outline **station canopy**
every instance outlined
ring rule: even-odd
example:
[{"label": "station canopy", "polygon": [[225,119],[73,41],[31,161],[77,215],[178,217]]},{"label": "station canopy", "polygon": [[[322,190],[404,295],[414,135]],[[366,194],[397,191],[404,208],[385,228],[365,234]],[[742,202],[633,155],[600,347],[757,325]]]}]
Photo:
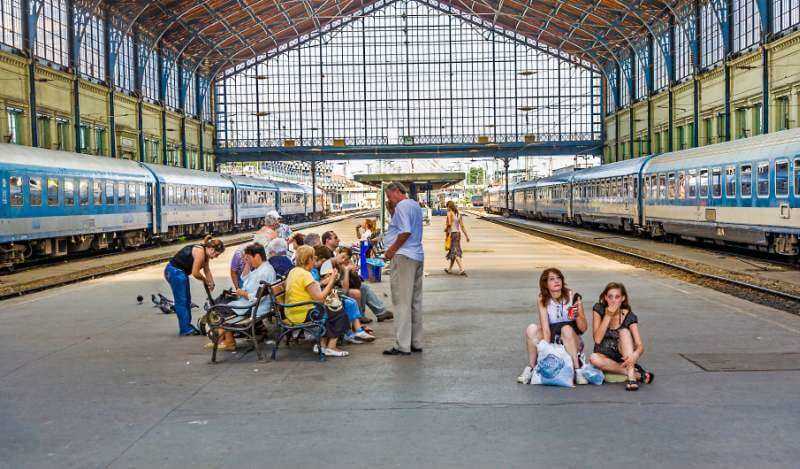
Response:
[{"label": "station canopy", "polygon": [[[392,0],[155,0],[119,0],[113,4],[130,18],[161,32],[161,38],[165,43],[182,50],[185,58],[201,65],[202,70],[219,75],[267,58],[325,31],[333,29],[396,1]],[[453,0],[432,1],[422,0],[432,6],[450,9],[486,27],[496,26],[536,41],[542,45],[598,68],[622,49],[630,46],[632,39],[642,35],[653,19],[689,0],[665,1],[641,0],[632,1],[600,0]]]}]

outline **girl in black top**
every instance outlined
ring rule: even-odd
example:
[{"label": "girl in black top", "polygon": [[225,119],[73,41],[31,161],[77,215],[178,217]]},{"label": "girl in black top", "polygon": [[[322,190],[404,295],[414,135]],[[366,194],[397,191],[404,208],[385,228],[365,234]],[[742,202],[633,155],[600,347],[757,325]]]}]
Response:
[{"label": "girl in black top", "polygon": [[654,374],[645,370],[636,363],[644,353],[644,348],[638,327],[638,318],[633,312],[628,302],[628,294],[623,284],[611,282],[607,285],[600,296],[599,301],[593,308],[593,338],[595,343],[594,352],[590,357],[590,362],[595,366],[603,371],[627,376],[626,389],[630,391],[637,391],[640,383],[651,384],[654,378]]},{"label": "girl in black top", "polygon": [[206,284],[212,292],[215,286],[209,265],[209,260],[217,257],[225,250],[222,240],[214,239],[209,235],[204,240],[202,244],[188,245],[179,250],[166,266],[164,274],[172,290],[176,313],[179,324],[179,334],[182,336],[202,334],[191,324],[191,300],[189,282],[188,277],[192,276]]}]

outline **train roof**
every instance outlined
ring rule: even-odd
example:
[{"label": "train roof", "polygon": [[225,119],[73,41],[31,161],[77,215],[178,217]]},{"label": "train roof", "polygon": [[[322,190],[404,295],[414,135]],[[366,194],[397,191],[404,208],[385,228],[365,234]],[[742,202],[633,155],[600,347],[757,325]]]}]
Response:
[{"label": "train roof", "polygon": [[278,186],[273,182],[265,179],[243,176],[226,175],[225,177],[233,181],[236,186],[242,188],[262,190],[277,190]]},{"label": "train roof", "polygon": [[297,184],[287,182],[279,181],[274,181],[273,184],[282,192],[293,192],[306,193],[303,187]]},{"label": "train roof", "polygon": [[572,178],[574,173],[570,172],[569,173],[559,174],[554,175],[533,181],[536,187],[544,187],[548,186],[561,184],[570,182],[571,178]]},{"label": "train roof", "polygon": [[611,163],[604,164],[580,170],[575,172],[573,180],[575,182],[616,177],[626,176],[634,174],[638,174],[642,167],[647,162],[647,157],[642,157]]},{"label": "train roof", "polygon": [[82,154],[57,150],[51,150],[21,145],[1,143],[0,148],[0,165],[12,165],[33,168],[45,168],[52,171],[61,169],[95,174],[99,177],[111,178],[122,175],[145,178],[150,181],[154,180],[152,174],[136,162],[129,160]]},{"label": "train roof", "polygon": [[512,186],[510,189],[512,192],[518,190],[522,190],[535,187],[537,181],[533,180],[531,181],[521,181]]},{"label": "train roof", "polygon": [[795,128],[722,143],[672,152],[652,157],[645,166],[645,172],[655,172],[671,170],[682,167],[720,166],[731,163],[747,162],[773,158],[777,156],[794,157],[800,153],[800,128]]},{"label": "train roof", "polygon": [[148,163],[140,163],[151,171],[161,183],[219,187],[230,188],[234,187],[232,181],[218,173],[187,169]]}]

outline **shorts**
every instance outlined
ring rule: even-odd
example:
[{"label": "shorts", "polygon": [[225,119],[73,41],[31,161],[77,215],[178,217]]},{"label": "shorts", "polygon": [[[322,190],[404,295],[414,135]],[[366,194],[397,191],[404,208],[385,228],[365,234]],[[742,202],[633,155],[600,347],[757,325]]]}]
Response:
[{"label": "shorts", "polygon": [[574,320],[569,322],[564,322],[552,324],[549,325],[550,331],[550,343],[561,343],[561,331],[563,327],[568,325],[572,327],[573,331],[580,336],[580,333]]}]

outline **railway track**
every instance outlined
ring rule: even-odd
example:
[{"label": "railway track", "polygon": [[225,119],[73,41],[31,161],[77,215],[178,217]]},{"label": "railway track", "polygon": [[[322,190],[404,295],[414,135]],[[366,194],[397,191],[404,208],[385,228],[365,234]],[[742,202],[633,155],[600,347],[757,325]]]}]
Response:
[{"label": "railway track", "polygon": [[[131,252],[105,252],[93,255],[80,256],[66,260],[62,258],[55,262],[50,262],[39,265],[32,265],[4,276],[0,274],[0,300],[24,295],[82,281],[135,269],[162,262],[172,257],[174,249],[164,252],[163,246],[137,250],[143,255],[130,260],[118,261],[114,258]],[[366,216],[376,213],[375,211],[361,211],[342,216],[335,217],[317,221],[298,223],[290,226],[294,230],[301,230],[329,224],[354,218]],[[47,269],[56,269],[74,262],[90,262],[108,258],[108,262],[100,266],[89,266],[85,269],[56,276],[46,274]],[[252,233],[238,233],[221,237],[227,246],[235,246],[252,240]],[[29,280],[8,282],[7,278],[17,274],[24,274]]]},{"label": "railway track", "polygon": [[[800,293],[794,291],[790,288],[782,289],[762,284],[755,278],[748,280],[743,273],[737,278],[721,272],[717,273],[706,271],[704,269],[683,264],[677,259],[669,258],[659,253],[648,254],[616,245],[594,241],[578,236],[572,236],[556,230],[543,229],[510,219],[490,216],[470,210],[473,215],[490,222],[523,232],[532,233],[538,236],[602,255],[607,257],[650,270],[656,270],[693,283],[715,289],[741,298],[796,314],[800,314]],[[776,262],[777,265],[785,266],[786,262]]]}]

